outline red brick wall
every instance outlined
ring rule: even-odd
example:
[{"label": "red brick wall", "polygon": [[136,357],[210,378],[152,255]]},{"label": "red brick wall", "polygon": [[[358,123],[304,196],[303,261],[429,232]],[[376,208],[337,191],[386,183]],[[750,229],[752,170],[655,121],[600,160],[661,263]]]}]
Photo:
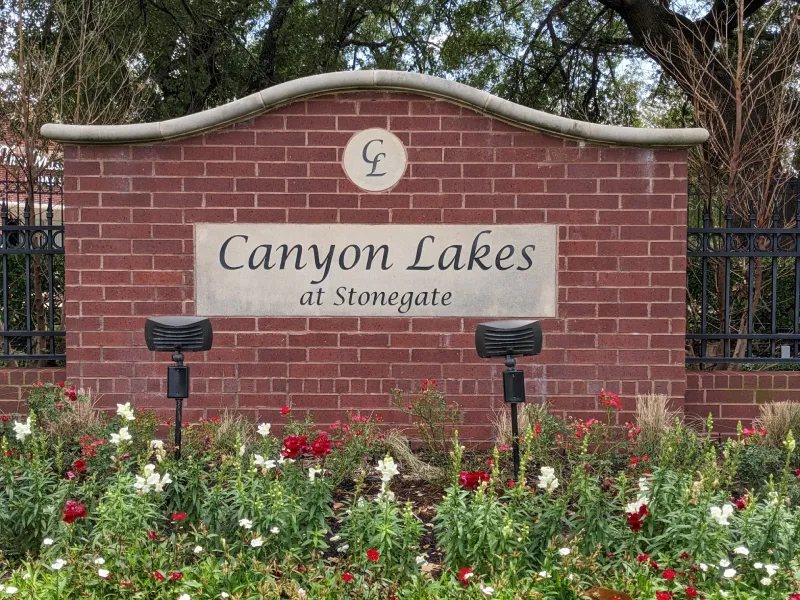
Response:
[{"label": "red brick wall", "polygon": [[752,420],[759,414],[759,405],[775,401],[800,401],[800,371],[780,372],[775,371],[742,373],[731,372],[687,373],[687,387],[685,399],[685,412],[705,419],[710,413],[714,418],[715,430],[723,434],[729,434],[736,431],[737,423],[741,421],[744,427],[750,427]]},{"label": "red brick wall", "polygon": [[[193,224],[198,222],[383,223],[554,223],[559,225],[559,317],[543,320],[545,351],[525,364],[529,402],[549,398],[557,411],[586,415],[598,412],[595,395],[605,386],[630,398],[636,392],[664,391],[681,407],[684,393],[686,150],[614,148],[586,145],[516,128],[444,101],[400,93],[350,93],[297,102],[238,125],[177,142],[151,146],[73,147],[66,148],[68,377],[76,383],[96,389],[108,405],[129,400],[140,406],[171,406],[164,397],[167,356],[150,354],[144,347],[143,326],[147,315],[193,313]],[[248,318],[215,318],[215,348],[203,356],[189,355],[193,390],[186,412],[191,419],[232,407],[272,421],[283,403],[314,411],[319,422],[331,422],[349,409],[379,410],[390,420],[405,422],[405,417],[390,412],[389,389],[419,387],[422,378],[436,378],[449,396],[469,411],[463,432],[468,439],[486,438],[489,429],[486,411],[500,405],[502,362],[479,360],[473,347],[474,318],[272,318],[262,315]],[[388,193],[362,193],[345,177],[339,161],[346,142],[356,131],[371,127],[389,128],[406,144],[410,161],[406,177]]]},{"label": "red brick wall", "polygon": [[0,368],[0,414],[21,413],[23,406],[22,402],[28,388],[38,381],[54,383],[66,380],[66,373],[64,368]]}]

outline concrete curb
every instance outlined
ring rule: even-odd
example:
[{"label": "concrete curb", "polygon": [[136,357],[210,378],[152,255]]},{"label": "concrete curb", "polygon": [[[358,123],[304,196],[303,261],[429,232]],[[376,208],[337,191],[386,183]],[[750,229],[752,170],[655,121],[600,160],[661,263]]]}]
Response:
[{"label": "concrete curb", "polygon": [[120,125],[70,125],[47,123],[40,130],[44,137],[67,144],[86,145],[133,144],[159,142],[188,137],[246,119],[299,99],[344,91],[379,90],[411,92],[447,100],[520,127],[553,134],[557,136],[611,145],[657,147],[689,147],[701,144],[708,139],[708,131],[700,128],[678,129],[650,129],[601,125],[556,116],[520,105],[460,83],[422,74],[383,70],[369,71],[352,71],[321,74],[286,82],[216,108],[161,122]]}]

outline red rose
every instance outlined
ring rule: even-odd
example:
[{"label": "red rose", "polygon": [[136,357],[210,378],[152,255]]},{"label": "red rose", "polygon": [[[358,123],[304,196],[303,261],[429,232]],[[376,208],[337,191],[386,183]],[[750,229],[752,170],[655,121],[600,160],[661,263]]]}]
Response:
[{"label": "red rose", "polygon": [[354,578],[352,574],[348,573],[344,573],[341,575],[341,579],[346,582],[352,582]]},{"label": "red rose", "polygon": [[677,575],[676,571],[669,569],[665,569],[662,574],[663,578],[669,581],[672,581]]},{"label": "red rose", "polygon": [[65,507],[62,511],[63,517],[63,521],[66,523],[73,523],[79,518],[86,518],[86,509],[84,505],[74,500],[70,500],[66,502]]},{"label": "red rose", "polygon": [[287,416],[290,411],[289,407],[284,405],[281,409],[281,414],[285,416],[286,414]]},{"label": "red rose", "polygon": [[159,581],[165,581],[165,576],[158,571],[155,571],[154,574],[153,573],[155,579]]},{"label": "red rose", "polygon": [[690,586],[688,586],[685,591],[686,595],[693,598],[698,596],[698,592],[697,591],[694,587]]},{"label": "red rose", "polygon": [[375,562],[379,561],[380,556],[379,552],[375,549],[374,548],[367,551],[367,557],[370,561]]},{"label": "red rose", "polygon": [[172,518],[173,522],[177,522],[185,520],[187,518],[187,514],[184,512],[180,512],[182,513],[174,513],[172,514]]},{"label": "red rose", "polygon": [[482,471],[476,471],[472,472],[461,472],[459,475],[459,482],[462,487],[466,489],[473,490],[477,489],[481,482],[489,482],[489,473]]},{"label": "red rose", "polygon": [[327,437],[327,433],[321,432],[311,443],[311,452],[314,457],[321,458],[327,456],[331,451],[331,442]]}]

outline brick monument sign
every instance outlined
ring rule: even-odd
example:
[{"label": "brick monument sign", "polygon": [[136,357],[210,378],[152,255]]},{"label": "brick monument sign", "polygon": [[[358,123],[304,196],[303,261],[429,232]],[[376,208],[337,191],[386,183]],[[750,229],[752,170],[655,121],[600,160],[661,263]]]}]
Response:
[{"label": "brick monument sign", "polygon": [[65,144],[67,378],[99,392],[103,406],[126,402],[168,410],[164,374],[170,356],[148,352],[142,334],[147,316],[199,314],[213,318],[214,348],[192,357],[192,391],[184,412],[191,420],[230,408],[272,421],[282,405],[312,410],[320,425],[343,418],[347,410],[378,411],[391,423],[407,423],[407,416],[391,410],[390,389],[418,390],[423,379],[432,379],[467,412],[462,436],[480,441],[490,437],[489,412],[502,406],[502,361],[479,360],[474,347],[475,324],[497,318],[539,318],[544,331],[544,351],[519,363],[525,370],[529,401],[549,400],[556,412],[598,417],[597,393],[604,387],[624,395],[660,391],[682,408],[686,384],[684,361],[686,260],[687,148],[706,140],[704,130],[647,130],[596,125],[560,118],[510,103],[473,88],[427,76],[385,70],[320,75],[279,85],[222,107],[166,122],[118,126],[45,126],[44,134]]}]

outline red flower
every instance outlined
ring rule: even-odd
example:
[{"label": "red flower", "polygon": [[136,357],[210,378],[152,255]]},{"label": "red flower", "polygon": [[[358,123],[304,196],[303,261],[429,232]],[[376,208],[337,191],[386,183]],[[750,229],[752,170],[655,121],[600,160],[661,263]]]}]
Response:
[{"label": "red flower", "polygon": [[300,436],[292,435],[285,438],[283,442],[284,446],[284,450],[280,453],[286,458],[290,458],[294,459],[308,451],[309,449],[306,436]]},{"label": "red flower", "polygon": [[74,500],[68,500],[65,505],[65,507],[62,511],[64,523],[73,523],[79,518],[86,518],[86,509],[84,505]]},{"label": "red flower", "polygon": [[374,548],[367,551],[367,557],[370,561],[375,562],[379,561],[380,556],[379,552],[375,549]]},{"label": "red flower", "polygon": [[616,393],[603,391],[599,394],[599,398],[602,404],[616,409],[618,410],[622,410],[622,406],[619,397]]},{"label": "red flower", "polygon": [[158,535],[156,531],[152,530],[149,530],[147,533],[148,538],[152,541],[154,541],[156,540]]},{"label": "red flower", "polygon": [[459,574],[457,578],[462,584],[466,586],[468,584],[469,580],[473,575],[473,571],[468,568],[463,568],[459,570]]},{"label": "red flower", "polygon": [[3,423],[8,422],[9,418],[7,415],[2,415],[0,418],[0,421],[1,419]]},{"label": "red flower", "polygon": [[165,581],[165,576],[161,573],[159,571],[155,571],[154,574],[153,573],[155,579],[159,581]]},{"label": "red flower", "polygon": [[59,388],[63,388],[65,385],[65,383],[63,382],[58,382],[58,384],[57,384]]},{"label": "red flower", "polygon": [[684,552],[678,557],[682,560],[689,560],[693,557],[687,552]]},{"label": "red flower", "polygon": [[173,522],[177,522],[185,520],[187,518],[187,514],[184,512],[180,512],[182,513],[173,513],[172,516],[172,520]]},{"label": "red flower", "polygon": [[177,581],[182,579],[182,573],[178,572],[173,572],[170,577],[173,581]]},{"label": "red flower", "polygon": [[663,578],[669,581],[672,581],[677,575],[676,571],[669,569],[665,569],[662,574]]},{"label": "red flower", "polygon": [[749,500],[747,496],[748,495],[744,495],[739,498],[732,496],[728,499],[736,506],[737,510],[745,510],[749,504]]},{"label": "red flower", "polygon": [[649,513],[645,504],[641,504],[637,512],[631,512],[627,513],[627,523],[633,532],[640,532],[643,526],[643,518],[649,515]]},{"label": "red flower", "polygon": [[476,471],[472,472],[461,472],[459,475],[459,484],[466,489],[473,490],[477,489],[481,482],[488,482],[490,477],[488,473],[483,471]]},{"label": "red flower", "polygon": [[331,442],[328,438],[326,432],[321,432],[311,443],[311,452],[313,456],[319,458],[327,456],[331,451]]},{"label": "red flower", "polygon": [[672,592],[666,591],[657,591],[656,594],[656,600],[670,600],[672,599],[674,594]]},{"label": "red flower", "polygon": [[285,416],[286,415],[288,415],[290,411],[289,407],[284,405],[281,409],[281,414]]},{"label": "red flower", "polygon": [[686,595],[693,598],[698,596],[698,592],[697,591],[694,587],[690,586],[688,586],[685,591]]},{"label": "red flower", "polygon": [[353,575],[349,573],[344,573],[341,575],[341,579],[346,582],[352,582],[354,579]]},{"label": "red flower", "polygon": [[514,480],[509,480],[507,484],[509,488],[514,488],[516,484]]},{"label": "red flower", "polygon": [[795,593],[797,594],[790,594],[788,600],[800,600],[800,593]]},{"label": "red flower", "polygon": [[649,559],[649,554],[644,553],[646,554],[640,554],[637,556],[637,560],[640,564],[643,563],[647,562]]}]

